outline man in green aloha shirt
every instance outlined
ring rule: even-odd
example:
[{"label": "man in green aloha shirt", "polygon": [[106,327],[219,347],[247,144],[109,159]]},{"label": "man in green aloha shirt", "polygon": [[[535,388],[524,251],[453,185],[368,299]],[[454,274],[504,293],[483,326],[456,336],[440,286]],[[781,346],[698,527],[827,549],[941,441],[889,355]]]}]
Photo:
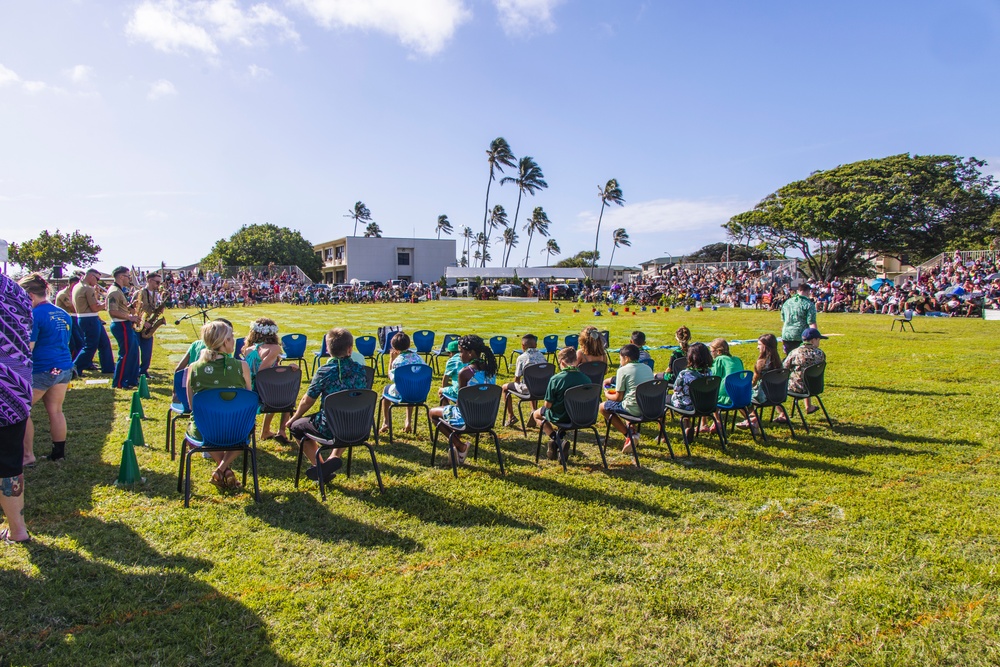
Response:
[{"label": "man in green aloha shirt", "polygon": [[807,282],[803,281],[799,285],[796,292],[781,306],[781,316],[783,324],[781,336],[783,343],[783,350],[786,355],[802,344],[802,332],[809,327],[816,328],[816,310],[814,302],[810,299],[811,287]]}]

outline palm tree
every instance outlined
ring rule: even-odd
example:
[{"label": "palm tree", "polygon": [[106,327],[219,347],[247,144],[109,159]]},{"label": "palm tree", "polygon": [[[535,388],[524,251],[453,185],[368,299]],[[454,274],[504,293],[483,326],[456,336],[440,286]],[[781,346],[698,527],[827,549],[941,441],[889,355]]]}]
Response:
[{"label": "palm tree", "polygon": [[549,234],[548,227],[550,222],[541,206],[535,208],[530,219],[529,219],[524,228],[528,233],[528,241],[525,258],[525,267],[527,267],[532,237],[534,232],[547,237]]},{"label": "palm tree", "polygon": [[463,251],[459,264],[460,267],[467,267],[468,265],[468,256],[466,251]]},{"label": "palm tree", "polygon": [[483,229],[484,238],[489,239],[489,233],[487,230],[487,220],[489,216],[489,196],[491,184],[495,179],[496,172],[502,173],[504,165],[512,168],[516,166],[515,158],[507,141],[502,137],[498,137],[491,142],[489,149],[486,152],[490,169],[488,185],[486,195]]},{"label": "palm tree", "polygon": [[517,245],[518,240],[518,236],[515,228],[509,227],[504,229],[503,236],[505,251],[503,258],[503,267],[506,267],[508,263],[510,253],[512,248]]},{"label": "palm tree", "polygon": [[464,226],[462,232],[462,236],[464,240],[463,246],[464,248],[464,255],[468,256],[470,252],[471,248],[471,244],[473,237],[473,231],[469,226]]},{"label": "palm tree", "polygon": [[608,181],[602,190],[598,185],[599,197],[602,203],[595,240],[594,255],[591,266],[591,276],[593,276],[596,265],[596,258],[598,251],[599,232],[604,210],[611,202],[620,206],[624,205],[623,193],[618,184],[617,180],[612,178]]},{"label": "palm tree", "polygon": [[495,228],[507,228],[509,224],[507,215],[503,206],[498,204],[494,206],[492,211],[490,214],[487,227],[487,239],[489,239],[492,233]]},{"label": "palm tree", "polygon": [[526,156],[519,161],[519,174],[517,178],[511,177],[505,177],[500,180],[501,185],[508,183],[513,183],[517,185],[519,190],[518,200],[513,225],[516,229],[522,195],[526,192],[533,196],[537,190],[547,188],[548,186],[545,180],[542,171],[533,158]]},{"label": "palm tree", "polygon": [[547,242],[545,247],[544,252],[547,256],[546,267],[548,267],[551,256],[561,254],[561,250],[556,240],[551,238]]},{"label": "palm tree", "polygon": [[453,227],[446,214],[438,215],[436,227],[437,235],[438,240],[443,230],[445,234],[451,235],[453,231]]},{"label": "palm tree", "polygon": [[[613,231],[613,247],[608,267],[608,281],[610,284],[611,269],[614,253],[617,248],[624,246],[632,246],[628,234],[624,228],[618,228]],[[592,279],[593,277],[593,270],[592,273]]]},{"label": "palm tree", "polygon": [[372,222],[370,210],[365,205],[363,202],[359,201],[355,203],[353,210],[349,210],[349,213],[342,217],[354,218],[355,223],[353,236],[356,236],[358,221]]},{"label": "palm tree", "polygon": [[367,237],[382,238],[382,231],[379,226],[375,222],[371,222],[366,228],[364,233],[364,237],[369,238]]}]

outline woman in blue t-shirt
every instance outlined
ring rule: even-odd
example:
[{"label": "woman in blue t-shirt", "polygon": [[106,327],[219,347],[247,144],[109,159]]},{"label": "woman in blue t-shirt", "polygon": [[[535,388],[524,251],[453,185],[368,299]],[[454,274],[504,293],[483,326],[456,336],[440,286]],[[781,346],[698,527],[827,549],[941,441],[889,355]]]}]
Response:
[{"label": "woman in blue t-shirt", "polygon": [[[33,365],[32,386],[33,391],[32,404],[41,399],[49,416],[52,450],[47,458],[52,461],[64,458],[67,427],[63,409],[63,403],[72,375],[73,361],[69,349],[72,325],[72,319],[67,312],[47,302],[48,284],[39,274],[33,274],[18,282],[32,300],[33,325],[30,339]],[[25,429],[24,465],[35,464],[33,449],[34,427],[30,417]]]}]

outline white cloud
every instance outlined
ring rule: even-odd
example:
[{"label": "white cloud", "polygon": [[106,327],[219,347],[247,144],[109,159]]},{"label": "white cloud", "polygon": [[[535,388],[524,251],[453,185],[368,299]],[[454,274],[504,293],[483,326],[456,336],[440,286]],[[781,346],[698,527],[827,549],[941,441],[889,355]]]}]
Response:
[{"label": "white cloud", "polygon": [[[734,215],[752,208],[755,203],[733,199],[707,199],[703,200],[659,199],[644,202],[628,203],[620,208],[616,206],[606,209],[601,224],[601,236],[608,236],[613,228],[624,227],[630,235],[649,234],[664,234],[663,241],[658,241],[663,247],[650,251],[656,253],[668,248],[671,252],[684,252],[698,248],[708,243],[723,240],[726,232],[720,227]],[[578,229],[592,234],[596,229],[599,209],[596,205],[594,211],[583,212],[578,215]]]},{"label": "white cloud", "polygon": [[145,0],[135,8],[126,26],[126,33],[133,41],[149,43],[155,49],[169,53],[181,53],[196,52],[211,56],[219,55],[219,43],[238,43],[244,46],[254,46],[266,43],[268,33],[275,33],[280,40],[297,41],[299,37],[291,21],[283,14],[266,3],[253,4],[245,10],[239,0]]},{"label": "white cloud", "polygon": [[20,77],[15,72],[0,64],[0,87],[7,85],[20,83]]},{"label": "white cloud", "polygon": [[555,29],[555,24],[553,18],[553,9],[563,1],[561,0],[493,0],[499,14],[502,27],[508,35],[527,35],[541,31],[549,32]]},{"label": "white cloud", "polygon": [[89,83],[92,79],[94,75],[94,71],[92,67],[84,65],[77,65],[65,71],[66,76],[74,83],[78,85],[83,85]]},{"label": "white cloud", "polygon": [[271,75],[271,71],[266,68],[259,66],[255,64],[248,65],[248,74],[251,78],[256,79],[260,79],[265,78]]},{"label": "white cloud", "polygon": [[470,18],[471,14],[463,0],[290,0],[291,4],[300,7],[321,25],[328,28],[373,30],[385,33],[398,38],[405,46],[425,55],[431,55],[440,51],[459,26]]},{"label": "white cloud", "polygon": [[164,79],[160,79],[150,85],[150,89],[147,95],[147,99],[153,101],[165,97],[177,95],[177,91],[174,85],[169,81]]},{"label": "white cloud", "polygon": [[162,2],[147,1],[140,4],[135,10],[126,27],[126,34],[131,40],[147,42],[156,49],[167,53],[197,51],[211,55],[218,54],[218,48],[209,33],[190,19],[192,5],[172,0]]}]

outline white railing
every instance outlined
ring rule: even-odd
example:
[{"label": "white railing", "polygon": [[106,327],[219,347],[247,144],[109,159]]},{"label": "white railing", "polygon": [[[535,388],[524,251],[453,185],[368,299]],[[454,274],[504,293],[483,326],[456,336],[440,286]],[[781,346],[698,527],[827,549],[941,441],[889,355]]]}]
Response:
[{"label": "white railing", "polygon": [[956,256],[960,258],[962,262],[974,262],[978,260],[987,260],[992,261],[997,259],[1000,255],[997,251],[989,250],[972,250],[967,251],[943,252],[928,260],[920,264],[917,268],[918,272],[922,273],[943,266],[946,260],[953,261]]}]

